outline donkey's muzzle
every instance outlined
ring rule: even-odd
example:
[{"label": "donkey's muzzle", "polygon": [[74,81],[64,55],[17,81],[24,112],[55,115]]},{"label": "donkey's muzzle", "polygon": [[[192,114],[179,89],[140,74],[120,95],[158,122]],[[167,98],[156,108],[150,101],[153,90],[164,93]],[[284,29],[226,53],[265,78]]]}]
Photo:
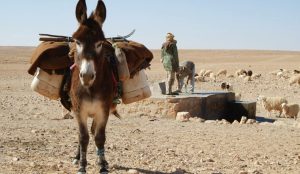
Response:
[{"label": "donkey's muzzle", "polygon": [[87,86],[87,87],[92,85],[96,77],[96,74],[94,62],[91,60],[89,60],[83,59],[80,67],[80,71],[79,74],[80,80],[83,86]]},{"label": "donkey's muzzle", "polygon": [[79,74],[81,82],[83,86],[91,86],[93,83],[95,79],[96,75],[93,73],[81,73]]}]

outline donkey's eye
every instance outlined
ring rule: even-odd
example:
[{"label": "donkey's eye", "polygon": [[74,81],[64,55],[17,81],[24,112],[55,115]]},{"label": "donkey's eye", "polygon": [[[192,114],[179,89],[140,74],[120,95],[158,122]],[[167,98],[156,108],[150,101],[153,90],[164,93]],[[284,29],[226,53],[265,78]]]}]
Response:
[{"label": "donkey's eye", "polygon": [[81,42],[77,40],[74,42],[79,46],[81,46]]},{"label": "donkey's eye", "polygon": [[102,44],[100,43],[96,43],[96,48],[100,48]]},{"label": "donkey's eye", "polygon": [[80,53],[82,52],[83,48],[83,46],[81,42],[77,40],[75,40],[77,52]]}]

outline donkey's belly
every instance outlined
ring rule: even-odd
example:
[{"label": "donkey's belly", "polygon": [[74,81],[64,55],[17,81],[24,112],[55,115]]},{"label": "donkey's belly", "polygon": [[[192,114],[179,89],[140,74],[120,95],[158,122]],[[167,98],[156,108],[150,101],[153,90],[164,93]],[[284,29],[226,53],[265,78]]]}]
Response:
[{"label": "donkey's belly", "polygon": [[98,100],[88,101],[84,100],[81,105],[81,112],[80,110],[81,115],[91,117],[93,117],[98,114],[101,114],[103,110],[102,106],[102,102]]}]

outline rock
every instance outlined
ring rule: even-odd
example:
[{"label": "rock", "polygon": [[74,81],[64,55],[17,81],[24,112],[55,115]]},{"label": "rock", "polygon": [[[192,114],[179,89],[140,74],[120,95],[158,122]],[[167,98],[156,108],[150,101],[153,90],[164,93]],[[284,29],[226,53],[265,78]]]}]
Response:
[{"label": "rock", "polygon": [[205,161],[210,162],[216,162],[212,159],[208,159]]},{"label": "rock", "polygon": [[31,130],[31,133],[36,134],[34,133],[38,133],[38,131],[36,130]]},{"label": "rock", "polygon": [[247,121],[247,117],[243,116],[242,117],[240,123],[241,124],[246,124]]},{"label": "rock", "polygon": [[232,124],[235,125],[240,124],[237,120],[234,120]]},{"label": "rock", "polygon": [[229,124],[231,123],[226,120],[226,119],[222,119],[221,122],[223,124]]},{"label": "rock", "polygon": [[189,119],[191,116],[189,112],[178,112],[176,118],[177,121],[185,122],[190,120]]},{"label": "rock", "polygon": [[260,165],[262,164],[258,161],[255,161],[254,164],[256,165]]},{"label": "rock", "polygon": [[252,170],[251,173],[254,174],[262,174],[262,172],[259,172],[261,171],[254,169],[256,170]]},{"label": "rock", "polygon": [[32,167],[36,167],[36,163],[35,162],[31,162],[30,165]]},{"label": "rock", "polygon": [[63,117],[63,119],[73,119],[74,117],[70,114],[72,113],[66,113]]},{"label": "rock", "polygon": [[191,120],[195,122],[200,122],[201,123],[205,122],[205,119],[200,118],[198,117],[194,117],[194,120]]},{"label": "rock", "polygon": [[246,171],[240,171],[239,174],[248,174],[248,172]]},{"label": "rock", "polygon": [[139,174],[139,172],[135,169],[130,169],[126,172],[129,174]]},{"label": "rock", "polygon": [[57,167],[59,168],[62,168],[63,166],[63,162],[61,160],[58,165],[57,163]]},{"label": "rock", "polygon": [[60,170],[59,169],[58,165],[55,164],[51,166],[51,169],[56,171]]},{"label": "rock", "polygon": [[172,169],[171,173],[178,174],[184,174],[185,173],[184,170],[183,170],[179,168],[175,168],[177,169]]},{"label": "rock", "polygon": [[212,123],[217,123],[217,121],[215,120],[207,120],[203,123],[211,124]]},{"label": "rock", "polygon": [[248,119],[246,122],[246,124],[252,124],[256,123],[256,120],[252,119]]},{"label": "rock", "polygon": [[15,161],[19,161],[20,159],[17,157],[15,157],[11,160]]}]

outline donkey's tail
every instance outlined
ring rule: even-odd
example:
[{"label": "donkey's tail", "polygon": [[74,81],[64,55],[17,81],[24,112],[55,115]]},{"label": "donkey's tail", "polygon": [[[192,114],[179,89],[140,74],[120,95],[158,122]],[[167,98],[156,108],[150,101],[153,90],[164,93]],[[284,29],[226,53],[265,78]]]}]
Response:
[{"label": "donkey's tail", "polygon": [[117,110],[115,110],[111,113],[114,115],[118,118],[121,119],[121,117],[119,113],[118,114]]},{"label": "donkey's tail", "polygon": [[121,117],[119,113],[117,111],[117,104],[113,104],[110,108],[110,113],[114,115],[118,118],[121,119]]}]

